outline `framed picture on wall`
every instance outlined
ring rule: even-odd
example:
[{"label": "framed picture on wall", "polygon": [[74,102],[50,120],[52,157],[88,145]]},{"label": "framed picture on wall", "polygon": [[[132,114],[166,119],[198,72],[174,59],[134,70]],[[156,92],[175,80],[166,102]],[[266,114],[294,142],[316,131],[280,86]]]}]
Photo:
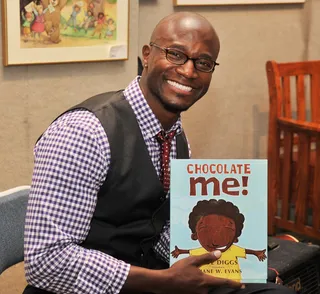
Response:
[{"label": "framed picture on wall", "polygon": [[104,61],[113,60],[124,60],[128,58],[129,0],[2,0],[2,8],[3,48],[3,62],[4,66],[15,65],[84,62]]},{"label": "framed picture on wall", "polygon": [[177,6],[184,6],[215,5],[225,5],[244,4],[270,4],[299,3],[303,3],[306,1],[304,0],[173,0],[174,5]]}]

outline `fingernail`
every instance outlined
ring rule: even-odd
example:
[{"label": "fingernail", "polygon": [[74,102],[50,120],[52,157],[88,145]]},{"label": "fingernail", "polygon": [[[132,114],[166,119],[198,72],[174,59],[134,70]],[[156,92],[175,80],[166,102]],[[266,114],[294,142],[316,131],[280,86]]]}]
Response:
[{"label": "fingernail", "polygon": [[215,251],[213,251],[213,255],[217,258],[220,258],[221,256],[221,251],[217,250]]},{"label": "fingernail", "polygon": [[241,287],[241,289],[245,289],[246,288],[245,284],[242,284]]}]

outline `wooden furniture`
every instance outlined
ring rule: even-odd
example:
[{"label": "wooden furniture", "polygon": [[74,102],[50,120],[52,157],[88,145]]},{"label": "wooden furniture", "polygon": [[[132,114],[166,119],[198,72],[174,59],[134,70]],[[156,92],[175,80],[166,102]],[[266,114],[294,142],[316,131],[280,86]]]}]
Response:
[{"label": "wooden furniture", "polygon": [[283,229],[313,238],[320,239],[320,61],[314,61],[283,63],[278,63],[269,60],[266,65],[270,100],[268,142],[268,219],[269,234],[274,235],[277,229]]}]

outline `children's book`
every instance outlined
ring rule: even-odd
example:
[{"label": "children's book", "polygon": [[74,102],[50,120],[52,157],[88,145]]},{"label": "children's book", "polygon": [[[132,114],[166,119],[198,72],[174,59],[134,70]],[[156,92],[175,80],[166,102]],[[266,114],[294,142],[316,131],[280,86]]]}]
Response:
[{"label": "children's book", "polygon": [[200,270],[207,274],[217,277],[226,278],[247,283],[266,283],[267,275],[267,160],[231,160],[177,159],[171,161],[170,208],[171,222],[170,265],[185,257],[193,255],[199,255],[218,250],[223,253],[218,260],[209,264],[200,266]]}]

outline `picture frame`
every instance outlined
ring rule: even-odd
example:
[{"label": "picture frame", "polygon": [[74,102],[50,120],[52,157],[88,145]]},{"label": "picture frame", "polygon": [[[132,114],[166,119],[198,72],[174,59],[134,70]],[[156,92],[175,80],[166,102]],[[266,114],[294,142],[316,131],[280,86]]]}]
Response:
[{"label": "picture frame", "polygon": [[296,3],[296,4],[300,3],[300,4],[305,2],[305,0],[173,0],[174,7],[175,6],[199,6],[220,5],[235,5],[235,4],[239,5],[260,4],[292,4]]},{"label": "picture frame", "polygon": [[45,64],[106,61],[117,60],[127,60],[129,49],[129,0],[2,0],[3,66],[37,64]]}]

